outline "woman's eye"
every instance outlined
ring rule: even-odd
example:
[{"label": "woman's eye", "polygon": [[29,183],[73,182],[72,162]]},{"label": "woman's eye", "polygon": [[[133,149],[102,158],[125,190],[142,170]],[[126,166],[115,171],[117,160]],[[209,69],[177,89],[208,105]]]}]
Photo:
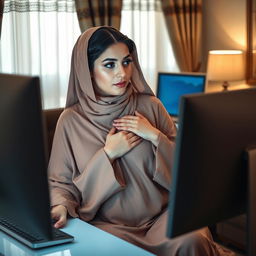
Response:
[{"label": "woman's eye", "polygon": [[115,67],[115,63],[113,62],[109,62],[105,64],[104,67],[111,69]]},{"label": "woman's eye", "polygon": [[132,61],[132,59],[126,59],[123,63],[124,66],[128,66]]}]

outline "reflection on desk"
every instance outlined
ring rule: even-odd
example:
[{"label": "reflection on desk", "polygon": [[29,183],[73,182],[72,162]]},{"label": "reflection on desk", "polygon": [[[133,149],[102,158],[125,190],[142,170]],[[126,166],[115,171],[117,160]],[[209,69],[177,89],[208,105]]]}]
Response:
[{"label": "reflection on desk", "polygon": [[9,256],[121,256],[151,256],[154,255],[142,249],[123,240],[97,228],[85,222],[78,219],[72,219],[68,221],[68,225],[62,230],[74,236],[75,238],[75,242],[41,249],[33,250],[26,246],[4,233],[0,231],[0,255]]}]

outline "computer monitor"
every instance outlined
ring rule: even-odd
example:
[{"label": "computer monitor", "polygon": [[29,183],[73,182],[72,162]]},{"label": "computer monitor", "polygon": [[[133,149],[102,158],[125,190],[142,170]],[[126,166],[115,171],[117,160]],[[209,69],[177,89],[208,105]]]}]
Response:
[{"label": "computer monitor", "polygon": [[[176,149],[174,155],[174,162],[172,170],[172,182],[170,192],[169,211],[169,215],[167,235],[173,237],[201,228],[246,212],[247,206],[250,207],[248,211],[248,222],[250,245],[254,247],[254,252],[248,255],[256,255],[256,246],[255,239],[256,223],[255,219],[256,209],[256,180],[256,101],[256,88],[252,89],[213,93],[190,95],[183,96],[180,105],[179,128],[176,140]],[[249,148],[251,153],[248,163],[245,152]],[[249,200],[246,194],[249,188]],[[251,176],[247,179],[248,171]],[[250,168],[247,167],[249,162]]]},{"label": "computer monitor", "polygon": [[61,237],[58,240],[53,237],[51,221],[47,174],[47,164],[44,134],[39,79],[38,77],[22,76],[6,74],[0,74],[0,170],[0,229],[33,248],[38,248],[55,244],[72,241],[73,237],[69,236],[65,238]]},{"label": "computer monitor", "polygon": [[178,117],[179,113],[179,104],[181,96],[187,94],[200,93],[205,91],[206,77],[205,73],[168,73],[158,72],[157,90],[156,95],[160,100],[163,104],[170,115],[174,117]]}]

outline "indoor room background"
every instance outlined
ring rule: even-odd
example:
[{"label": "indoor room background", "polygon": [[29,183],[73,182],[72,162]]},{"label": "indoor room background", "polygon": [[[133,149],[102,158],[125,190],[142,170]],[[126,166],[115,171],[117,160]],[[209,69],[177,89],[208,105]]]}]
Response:
[{"label": "indoor room background", "polygon": [[[12,11],[16,9],[12,5],[17,1],[10,1],[6,0],[3,17],[0,47],[0,72],[11,73],[39,75],[41,79],[44,102],[44,109],[62,107],[65,105],[65,100],[69,74],[70,62],[72,48],[80,33],[74,2],[73,0],[59,1],[59,3],[66,2],[65,6],[65,10],[44,12],[30,12],[29,16],[22,12]],[[165,22],[160,0],[124,0],[123,4],[120,30],[134,40],[138,48],[139,58],[147,81],[155,93],[156,89],[158,71],[171,72],[178,72],[180,71],[174,56],[172,47]],[[202,61],[200,71],[205,73],[207,64],[207,59],[209,50],[232,50],[237,49],[246,51],[246,1],[236,0],[215,1],[207,0],[202,0],[202,48],[201,46]],[[8,4],[12,8],[7,9]]]},{"label": "indoor room background", "polygon": [[[34,75],[40,77],[44,109],[64,108],[65,104],[69,76],[72,48],[81,32],[79,26],[74,0],[52,1],[62,3],[62,9],[58,11],[54,8],[42,11],[35,10],[28,12],[15,10],[15,4],[22,1],[15,1],[5,0],[2,22],[0,46],[0,72],[17,74]],[[120,30],[134,40],[138,49],[139,59],[146,79],[152,90],[156,92],[158,72],[178,72],[189,71],[180,69],[176,60],[173,47],[169,35],[161,5],[162,0],[123,0]],[[210,50],[242,50],[245,54],[247,50],[247,0],[201,0],[202,22],[201,61],[199,72],[207,72],[208,54]],[[229,229],[229,233],[237,233],[234,243],[244,249],[245,237],[245,219],[237,221],[242,225],[241,230]],[[246,84],[245,76],[239,83]],[[33,0],[21,2],[36,2]],[[244,69],[248,68],[244,62]]]}]

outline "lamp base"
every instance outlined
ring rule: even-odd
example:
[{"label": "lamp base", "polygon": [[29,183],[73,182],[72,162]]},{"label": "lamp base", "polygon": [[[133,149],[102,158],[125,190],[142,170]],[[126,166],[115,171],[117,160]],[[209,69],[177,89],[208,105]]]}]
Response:
[{"label": "lamp base", "polygon": [[222,85],[223,89],[223,91],[227,91],[229,86],[229,85],[228,81],[224,81]]}]

